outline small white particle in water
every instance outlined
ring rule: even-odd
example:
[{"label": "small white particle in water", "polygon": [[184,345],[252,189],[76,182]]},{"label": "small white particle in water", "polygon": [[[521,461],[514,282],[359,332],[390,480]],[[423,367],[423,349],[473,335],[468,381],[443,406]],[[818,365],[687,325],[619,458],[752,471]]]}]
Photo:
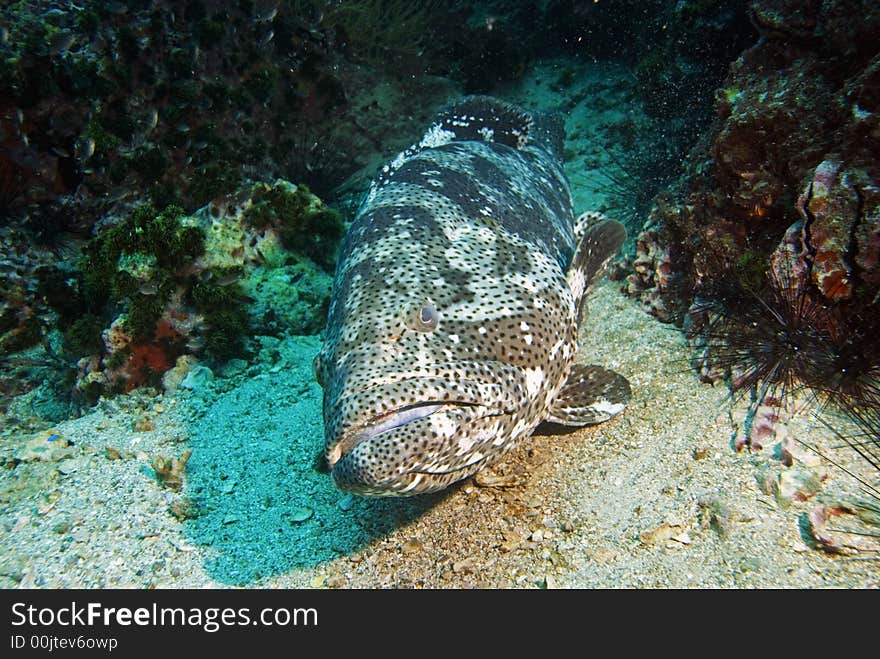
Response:
[{"label": "small white particle in water", "polygon": [[459,336],[455,334],[451,334],[450,333],[449,338],[453,343],[458,343],[459,341]]}]

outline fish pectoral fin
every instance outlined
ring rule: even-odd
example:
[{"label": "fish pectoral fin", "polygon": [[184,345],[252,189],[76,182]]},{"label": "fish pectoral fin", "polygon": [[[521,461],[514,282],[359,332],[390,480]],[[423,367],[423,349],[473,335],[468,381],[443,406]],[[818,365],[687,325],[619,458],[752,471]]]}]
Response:
[{"label": "fish pectoral fin", "polygon": [[576,222],[576,236],[580,239],[567,272],[567,280],[574,299],[579,308],[583,307],[582,302],[590,286],[602,275],[609,260],[619,251],[627,236],[625,227],[618,222],[607,218],[600,213],[589,212],[581,215]]},{"label": "fish pectoral fin", "polygon": [[611,370],[595,365],[586,365],[574,364],[571,369],[568,379],[552,403],[546,421],[569,426],[582,426],[596,424],[612,418],[622,412],[631,399],[631,389],[628,381],[622,376]]}]

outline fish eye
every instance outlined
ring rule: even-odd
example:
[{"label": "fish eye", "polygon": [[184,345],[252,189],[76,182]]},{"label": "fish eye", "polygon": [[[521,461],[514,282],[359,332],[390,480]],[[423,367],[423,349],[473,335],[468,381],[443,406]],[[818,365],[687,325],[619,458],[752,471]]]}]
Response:
[{"label": "fish eye", "polygon": [[427,302],[417,309],[414,315],[414,321],[411,328],[417,331],[424,332],[431,332],[438,326],[439,320],[439,315],[436,308],[429,302]]}]

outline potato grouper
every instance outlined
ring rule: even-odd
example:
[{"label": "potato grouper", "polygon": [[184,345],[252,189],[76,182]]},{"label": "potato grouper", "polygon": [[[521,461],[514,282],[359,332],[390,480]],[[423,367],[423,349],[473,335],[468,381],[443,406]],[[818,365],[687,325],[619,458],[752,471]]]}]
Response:
[{"label": "potato grouper", "polygon": [[627,379],[604,368],[575,363],[578,329],[586,317],[585,293],[626,238],[625,227],[596,213],[584,213],[575,222],[569,185],[562,168],[563,120],[558,114],[533,114],[493,98],[472,95],[444,110],[422,140],[384,167],[361,206],[341,246],[323,346],[314,365],[324,391],[325,455],[337,487],[362,495],[411,495],[439,490],[494,463],[544,420],[577,427],[604,421],[622,412],[631,396]]}]

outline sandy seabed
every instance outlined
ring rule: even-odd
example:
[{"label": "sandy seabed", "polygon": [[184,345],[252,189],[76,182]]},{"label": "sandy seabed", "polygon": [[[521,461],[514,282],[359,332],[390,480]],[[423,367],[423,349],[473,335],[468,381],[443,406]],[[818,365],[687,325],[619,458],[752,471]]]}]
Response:
[{"label": "sandy seabed", "polygon": [[[740,428],[736,413],[747,401],[732,406],[723,388],[699,384],[680,333],[648,316],[607,280],[592,293],[590,318],[582,333],[580,361],[601,363],[629,377],[634,398],[626,413],[607,423],[566,434],[534,435],[497,466],[443,493],[406,500],[361,499],[335,491],[328,476],[314,469],[321,443],[320,390],[310,377],[310,357],[320,347],[317,338],[265,339],[260,364],[240,373],[161,397],[141,392],[104,402],[83,417],[59,424],[50,431],[71,445],[42,453],[34,449],[46,432],[25,436],[6,429],[1,449],[9,467],[12,454],[24,460],[0,472],[0,525],[0,582],[5,587],[423,587],[701,587],[877,587],[880,568],[875,552],[850,550],[846,555],[830,555],[814,545],[806,519],[817,498],[852,489],[844,472],[810,463],[823,476],[821,492],[803,502],[766,486],[797,467],[784,467],[771,450],[735,452],[732,439]],[[180,492],[158,481],[151,466],[157,456],[177,457],[192,449]],[[790,432],[806,432],[820,442],[819,430],[806,411],[789,421]]]}]

